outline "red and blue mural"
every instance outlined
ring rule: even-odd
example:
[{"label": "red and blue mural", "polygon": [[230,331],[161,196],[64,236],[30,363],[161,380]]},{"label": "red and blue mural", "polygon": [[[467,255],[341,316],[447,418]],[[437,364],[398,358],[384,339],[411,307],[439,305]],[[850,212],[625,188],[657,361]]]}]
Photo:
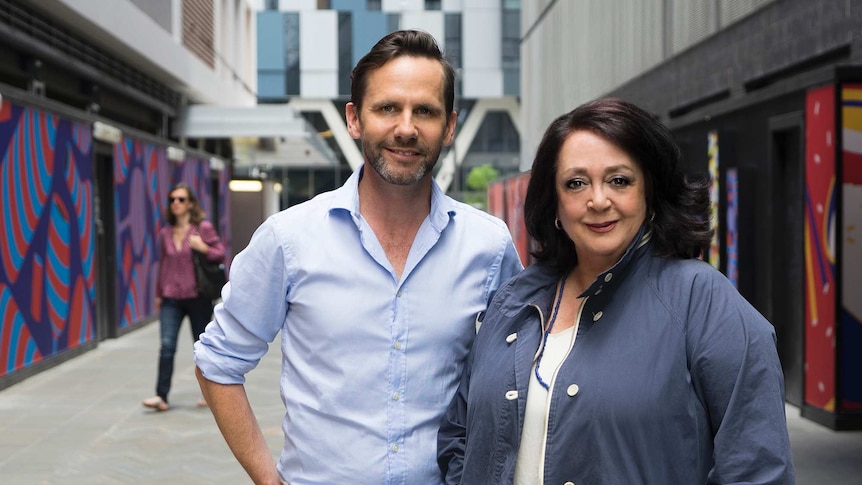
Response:
[{"label": "red and blue mural", "polygon": [[858,378],[862,363],[862,283],[862,202],[862,84],[844,84],[842,88],[842,199],[842,230],[841,249],[842,271],[842,300],[840,320],[841,330],[841,361],[842,376],[846,376],[842,384],[840,397],[842,409],[862,410],[862,379]]},{"label": "red and blue mural", "polygon": [[[862,114],[862,84],[849,84],[838,87],[828,86],[810,91],[807,96],[806,117],[806,209],[805,232],[806,298],[805,355],[805,402],[832,413],[862,409],[862,382],[858,378],[858,372],[862,367],[862,290],[862,243],[859,232],[862,225]],[[841,146],[836,149],[836,129],[841,129]],[[840,109],[840,126],[836,126],[836,109]],[[840,106],[836,107],[836,88],[840,97]],[[841,381],[836,381],[836,371],[840,372]],[[839,262],[836,255],[839,246],[841,257]],[[840,283],[841,299],[836,295]],[[840,266],[841,281],[836,281]]]},{"label": "red and blue mural", "polygon": [[[94,214],[94,167],[92,127],[36,108],[20,106],[4,100],[0,106],[0,225],[5,235],[0,249],[0,378],[72,348],[96,340],[96,242]],[[158,261],[155,237],[164,222],[163,212],[170,188],[181,181],[193,187],[203,209],[211,215],[216,202],[219,216],[214,222],[230,252],[230,218],[228,192],[229,174],[225,169],[217,172],[216,194],[212,194],[213,185],[209,159],[189,155],[181,162],[168,161],[165,146],[127,136],[114,146],[112,170],[114,235],[116,260],[115,293],[117,313],[111,325],[121,329],[137,324],[155,313],[154,300]]]},{"label": "red and blue mural", "polygon": [[92,340],[95,332],[95,239],[92,204],[93,199],[92,138],[90,126],[70,121],[37,109],[19,106],[3,100],[0,108],[0,225],[5,235],[0,248],[0,377]]},{"label": "red and blue mural", "polygon": [[837,204],[836,196],[835,123],[835,86],[827,86],[809,92],[806,99],[805,196],[804,250],[805,264],[805,349],[804,356],[805,380],[804,399],[806,403],[831,412],[835,412],[835,373],[836,271],[835,244]]}]

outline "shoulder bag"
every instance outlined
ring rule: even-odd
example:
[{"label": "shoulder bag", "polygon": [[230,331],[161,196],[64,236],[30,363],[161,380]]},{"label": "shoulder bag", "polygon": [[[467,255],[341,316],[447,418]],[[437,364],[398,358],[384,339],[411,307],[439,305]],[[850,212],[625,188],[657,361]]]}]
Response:
[{"label": "shoulder bag", "polygon": [[208,260],[205,254],[192,250],[192,255],[195,271],[198,294],[212,300],[220,299],[222,287],[226,284],[227,280],[224,263]]}]

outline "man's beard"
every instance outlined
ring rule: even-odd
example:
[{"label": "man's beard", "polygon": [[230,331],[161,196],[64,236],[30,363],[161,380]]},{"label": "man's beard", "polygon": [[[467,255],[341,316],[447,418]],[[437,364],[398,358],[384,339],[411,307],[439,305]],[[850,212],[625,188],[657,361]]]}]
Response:
[{"label": "man's beard", "polygon": [[[394,170],[391,165],[387,163],[384,157],[382,147],[378,146],[376,152],[374,149],[363,142],[363,149],[365,158],[371,166],[385,181],[394,185],[400,185],[405,186],[414,185],[421,181],[426,175],[432,171],[436,163],[440,153],[439,148],[435,153],[424,152],[426,156],[418,166],[410,173],[404,173]],[[408,149],[412,147],[396,147]]]}]

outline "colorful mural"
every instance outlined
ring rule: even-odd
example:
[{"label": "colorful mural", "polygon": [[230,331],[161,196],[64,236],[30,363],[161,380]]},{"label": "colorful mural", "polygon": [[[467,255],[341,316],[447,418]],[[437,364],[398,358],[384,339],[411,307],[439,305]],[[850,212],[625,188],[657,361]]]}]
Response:
[{"label": "colorful mural", "polygon": [[729,281],[736,287],[738,286],[739,273],[738,272],[738,202],[739,198],[738,187],[738,173],[736,168],[729,168],[726,172],[727,207],[726,214],[726,258],[727,263],[726,274]]},{"label": "colorful mural", "polygon": [[719,156],[718,131],[710,131],[708,134],[708,168],[710,180],[709,190],[710,202],[710,216],[711,226],[714,231],[710,246],[708,263],[720,270],[720,257],[719,228],[719,193],[720,189],[719,168]]},{"label": "colorful mural", "polygon": [[91,127],[69,121],[37,109],[19,106],[4,100],[0,104],[0,227],[5,235],[0,253],[0,377],[92,340],[95,334],[95,237],[92,206],[93,184]]},{"label": "colorful mural", "polygon": [[862,221],[862,84],[842,85],[842,215],[841,262],[842,304],[840,320],[841,330],[841,348],[840,363],[843,375],[848,377],[842,380],[840,403],[841,409],[851,409],[862,410],[862,379],[857,378],[862,365],[862,284]]},{"label": "colorful mural", "polygon": [[808,404],[831,412],[835,412],[835,371],[836,271],[835,246],[837,201],[835,193],[836,175],[835,146],[835,90],[834,85],[808,91],[806,98],[805,169],[805,213],[804,236],[805,278],[805,345],[804,358],[805,378],[804,401]]}]

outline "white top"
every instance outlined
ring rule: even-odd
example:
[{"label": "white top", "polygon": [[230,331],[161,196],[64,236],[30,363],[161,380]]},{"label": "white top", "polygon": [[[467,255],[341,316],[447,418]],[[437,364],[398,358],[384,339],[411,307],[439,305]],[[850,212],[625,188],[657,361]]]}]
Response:
[{"label": "white top", "polygon": [[[542,483],[543,475],[543,454],[547,425],[547,410],[550,393],[537,380],[534,370],[531,375],[527,396],[520,446],[517,457],[515,472],[515,485],[537,485]],[[539,371],[543,381],[549,384],[553,388],[553,378],[561,364],[566,358],[574,343],[575,325],[558,333],[549,334],[543,354]]]}]

